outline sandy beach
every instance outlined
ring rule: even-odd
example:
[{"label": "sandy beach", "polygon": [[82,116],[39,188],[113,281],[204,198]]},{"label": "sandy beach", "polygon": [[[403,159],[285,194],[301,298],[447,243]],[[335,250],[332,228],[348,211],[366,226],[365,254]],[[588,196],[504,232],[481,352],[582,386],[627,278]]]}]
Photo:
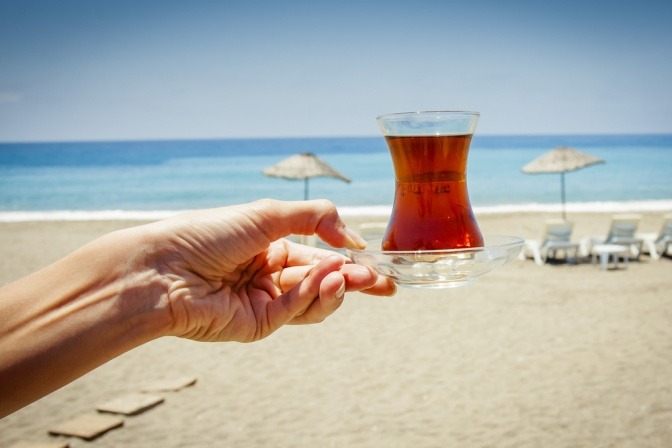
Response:
[{"label": "sandy beach", "polygon": [[[351,293],[339,311],[321,325],[285,327],[266,340],[254,344],[220,343],[206,344],[172,338],[160,339],[122,356],[47,397],[0,421],[0,447],[11,446],[21,441],[42,442],[67,441],[71,446],[124,447],[447,447],[672,447],[672,258],[653,261],[646,254],[623,269],[603,271],[589,263],[539,266],[530,260],[514,262],[483,277],[468,287],[445,290],[400,289],[394,298],[378,298]],[[134,221],[0,223],[0,284],[8,283],[51,262],[100,235],[121,227],[140,224]],[[196,385],[164,394],[166,402],[144,413],[125,418],[124,427],[110,431],[93,442],[49,436],[48,428],[84,413],[95,413],[95,406],[118,396],[141,390],[150,381],[186,376],[196,376]],[[483,233],[539,238],[544,220],[556,214],[521,213],[478,216]],[[568,218],[575,222],[574,236],[606,235],[611,214],[572,213]],[[639,231],[657,233],[661,224],[661,213],[645,213]],[[354,228],[367,218],[348,218]]]}]

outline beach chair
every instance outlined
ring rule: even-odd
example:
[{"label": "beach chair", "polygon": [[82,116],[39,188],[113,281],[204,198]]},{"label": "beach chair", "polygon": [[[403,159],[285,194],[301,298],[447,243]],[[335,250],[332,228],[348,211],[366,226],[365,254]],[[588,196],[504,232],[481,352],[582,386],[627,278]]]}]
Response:
[{"label": "beach chair", "polygon": [[[560,219],[546,220],[543,234],[541,240],[526,240],[524,246],[519,255],[519,259],[524,260],[529,257],[533,258],[536,264],[541,265],[545,264],[550,259],[555,259],[558,253],[562,252],[566,260],[576,262],[578,261],[578,256],[579,244],[571,242],[571,237],[573,229],[573,223]],[[571,258],[570,253],[574,255]]]},{"label": "beach chair", "polygon": [[663,220],[661,228],[658,233],[637,233],[635,237],[643,240],[643,244],[647,249],[651,258],[656,261],[662,257],[660,256],[672,255],[667,252],[672,252],[672,213],[663,214]]},{"label": "beach chair", "polygon": [[657,253],[659,257],[663,256],[672,255],[672,254],[668,253],[672,247],[672,214],[666,214],[663,219],[664,219],[662,228],[658,238],[656,241],[656,245]]},{"label": "beach chair", "polygon": [[623,255],[638,260],[642,251],[643,239],[637,238],[636,233],[637,229],[642,218],[640,214],[620,214],[613,215],[608,232],[606,237],[594,237],[584,238],[581,242],[581,255],[586,256],[593,254],[595,246],[602,247],[612,245],[624,246],[629,250]]}]

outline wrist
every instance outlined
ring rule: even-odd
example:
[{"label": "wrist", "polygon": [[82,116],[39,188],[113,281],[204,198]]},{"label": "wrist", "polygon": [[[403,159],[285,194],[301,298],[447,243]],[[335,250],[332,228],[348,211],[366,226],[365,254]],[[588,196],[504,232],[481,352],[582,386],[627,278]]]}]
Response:
[{"label": "wrist", "polygon": [[167,293],[171,282],[160,272],[159,249],[153,237],[152,226],[140,226],[119,231],[103,237],[100,242],[111,249],[114,254],[112,258],[117,260],[115,264],[116,268],[112,278],[118,293],[115,299],[118,324],[125,326],[131,348],[169,334],[172,322],[167,302]]}]

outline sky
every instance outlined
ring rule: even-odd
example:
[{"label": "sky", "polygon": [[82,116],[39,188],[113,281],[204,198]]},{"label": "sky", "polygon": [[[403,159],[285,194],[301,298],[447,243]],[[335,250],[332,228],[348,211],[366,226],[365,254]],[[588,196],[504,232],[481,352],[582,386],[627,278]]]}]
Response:
[{"label": "sky", "polygon": [[474,110],[482,113],[477,132],[486,135],[539,134],[672,133],[672,2],[641,0],[635,2],[575,0],[560,1],[387,1],[343,0],[333,1],[81,0],[0,0],[0,141],[32,141],[251,138],[380,135],[374,117],[386,113],[425,110]]}]

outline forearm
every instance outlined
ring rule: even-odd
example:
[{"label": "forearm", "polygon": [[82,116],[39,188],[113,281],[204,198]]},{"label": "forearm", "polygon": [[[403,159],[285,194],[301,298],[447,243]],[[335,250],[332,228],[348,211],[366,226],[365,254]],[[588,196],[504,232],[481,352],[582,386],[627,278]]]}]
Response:
[{"label": "forearm", "polygon": [[[124,352],[161,335],[166,324],[165,315],[161,305],[166,287],[165,282],[137,253],[145,254],[151,251],[142,231],[131,229],[108,235],[93,242],[67,257],[36,273],[0,289],[0,398],[0,417],[9,413],[49,393]],[[141,245],[147,245],[148,250],[137,250]]]}]

